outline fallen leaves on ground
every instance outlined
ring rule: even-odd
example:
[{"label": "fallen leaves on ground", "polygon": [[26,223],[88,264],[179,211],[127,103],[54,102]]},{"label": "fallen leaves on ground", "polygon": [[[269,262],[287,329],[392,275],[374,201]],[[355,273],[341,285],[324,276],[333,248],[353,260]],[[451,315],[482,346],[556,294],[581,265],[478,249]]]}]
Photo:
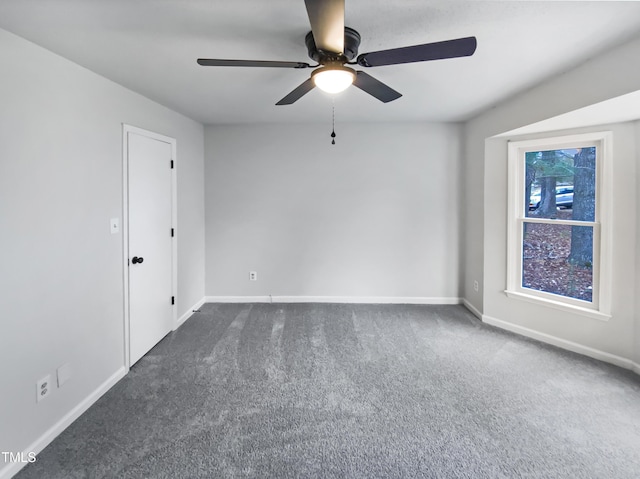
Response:
[{"label": "fallen leaves on ground", "polygon": [[[593,281],[593,273],[592,268],[570,264],[568,260],[571,250],[571,225],[533,224],[529,223],[523,244],[523,287],[529,288],[588,301],[592,301]],[[560,210],[557,218],[564,216],[570,217],[570,211]]]}]

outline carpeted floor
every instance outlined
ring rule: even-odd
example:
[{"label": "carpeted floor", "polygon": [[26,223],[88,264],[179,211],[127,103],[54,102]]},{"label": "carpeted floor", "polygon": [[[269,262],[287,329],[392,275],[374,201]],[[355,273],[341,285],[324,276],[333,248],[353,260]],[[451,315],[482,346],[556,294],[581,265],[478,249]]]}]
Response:
[{"label": "carpeted floor", "polygon": [[306,304],[207,304],[175,333],[168,336],[132,369],[125,377],[38,456],[38,460],[18,473],[17,478],[292,478],[296,477],[341,478],[635,478],[640,478],[640,377],[628,371],[483,325],[461,306]]}]

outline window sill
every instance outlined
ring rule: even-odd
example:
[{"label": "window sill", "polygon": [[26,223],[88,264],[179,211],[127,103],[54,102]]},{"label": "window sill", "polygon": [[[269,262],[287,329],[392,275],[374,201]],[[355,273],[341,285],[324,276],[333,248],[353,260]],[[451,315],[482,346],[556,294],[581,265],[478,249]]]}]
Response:
[{"label": "window sill", "polygon": [[560,301],[556,301],[515,291],[505,290],[505,294],[510,298],[550,307],[560,310],[602,321],[607,321],[611,319],[611,315],[600,311],[564,303]]}]

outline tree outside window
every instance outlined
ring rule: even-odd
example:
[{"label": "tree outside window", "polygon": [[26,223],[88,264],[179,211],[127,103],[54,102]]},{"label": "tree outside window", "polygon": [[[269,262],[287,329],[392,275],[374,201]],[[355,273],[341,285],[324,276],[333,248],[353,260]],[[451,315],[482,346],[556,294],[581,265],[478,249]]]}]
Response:
[{"label": "tree outside window", "polygon": [[585,221],[592,223],[595,219],[595,171],[596,147],[525,152],[526,202],[525,218],[539,218],[561,220],[553,223],[533,223],[523,220],[523,232],[522,287],[529,288],[587,301],[592,301],[593,283],[593,227],[566,223],[562,220]]}]

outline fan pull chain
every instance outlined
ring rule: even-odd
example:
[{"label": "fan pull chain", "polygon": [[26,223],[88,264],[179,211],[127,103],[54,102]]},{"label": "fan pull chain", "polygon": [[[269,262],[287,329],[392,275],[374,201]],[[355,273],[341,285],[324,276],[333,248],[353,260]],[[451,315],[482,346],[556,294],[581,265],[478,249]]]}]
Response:
[{"label": "fan pull chain", "polygon": [[333,100],[332,101],[332,131],[331,135],[330,135],[332,139],[331,144],[334,145],[335,145],[335,136],[336,138],[335,129],[335,104]]}]

